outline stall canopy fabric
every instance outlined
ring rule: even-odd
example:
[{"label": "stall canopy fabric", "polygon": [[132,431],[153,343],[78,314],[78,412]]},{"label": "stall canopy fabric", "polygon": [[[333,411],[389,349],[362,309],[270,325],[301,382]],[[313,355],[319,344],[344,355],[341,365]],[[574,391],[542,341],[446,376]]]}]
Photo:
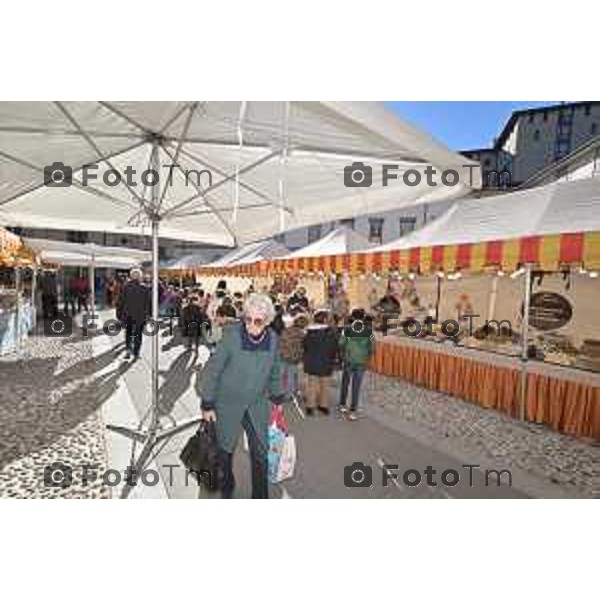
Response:
[{"label": "stall canopy fabric", "polygon": [[[161,270],[172,270],[176,271],[197,269],[210,262],[207,253],[192,253],[176,259],[173,259],[159,266]],[[210,253],[214,256],[214,251]]]},{"label": "stall canopy fabric", "polygon": [[[330,220],[463,196],[481,183],[478,165],[454,153],[406,123],[380,103],[311,102],[172,102],[0,102],[0,223],[30,227],[148,234],[151,215],[160,215],[160,236],[236,247],[280,232],[321,222],[324,214]],[[450,168],[459,174],[458,184],[429,186],[425,174],[417,186],[403,183],[402,173],[410,168],[422,173],[431,165],[439,175]],[[345,168],[358,161],[372,169],[371,187],[345,187]],[[397,179],[382,186],[382,164],[398,164]],[[90,176],[84,185],[83,165],[98,165],[86,169]],[[159,185],[152,185],[156,180],[149,167],[159,172]],[[54,184],[50,187],[44,185],[44,178]]]},{"label": "stall canopy fabric", "polygon": [[35,262],[35,255],[31,248],[24,244],[23,240],[17,235],[7,230],[0,227],[0,265],[12,267],[29,266]]},{"label": "stall canopy fabric", "polygon": [[43,263],[65,266],[74,266],[104,268],[116,268],[125,269],[134,267],[150,260],[151,256],[150,252],[128,248],[118,247],[110,247],[94,244],[85,244],[44,239],[26,238],[26,245],[37,252]]},{"label": "stall canopy fabric", "polygon": [[11,255],[19,250],[22,245],[22,241],[20,237],[5,229],[0,227],[0,256],[7,256]]},{"label": "stall canopy fabric", "polygon": [[563,264],[579,263],[593,269],[600,268],[600,179],[586,179],[570,182],[557,182],[544,186],[501,195],[464,199],[456,203],[444,214],[429,225],[405,237],[375,249],[374,253],[388,258],[403,270],[418,267],[424,272],[437,267],[447,270],[479,268],[496,265],[511,271],[526,262],[536,263],[547,270],[556,270]]},{"label": "stall canopy fabric", "polygon": [[264,241],[255,242],[236,249],[207,265],[207,269],[222,269],[226,267],[231,267],[235,265],[251,263],[267,259],[283,256],[289,253],[285,246],[273,240],[262,240]]},{"label": "stall canopy fabric", "polygon": [[342,226],[335,229],[322,238],[310,244],[291,253],[287,258],[292,258],[322,256],[326,256],[356,252],[365,250],[375,247],[366,238],[353,230],[349,228]]},{"label": "stall canopy fabric", "polygon": [[421,246],[447,245],[512,239],[525,237],[596,231],[600,231],[600,179],[586,179],[570,182],[556,182],[545,186],[499,195],[476,198],[466,198],[456,203],[437,219],[425,227],[386,245],[380,246],[377,250],[386,250],[410,248]]}]

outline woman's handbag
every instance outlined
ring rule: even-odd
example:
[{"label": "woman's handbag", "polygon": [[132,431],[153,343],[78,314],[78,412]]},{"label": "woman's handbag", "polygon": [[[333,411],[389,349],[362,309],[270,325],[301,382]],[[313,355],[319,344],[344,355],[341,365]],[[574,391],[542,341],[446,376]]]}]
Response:
[{"label": "woman's handbag", "polygon": [[215,424],[211,421],[202,421],[198,430],[187,442],[180,455],[180,459],[188,471],[192,474],[199,484],[208,487],[211,491],[215,491],[219,489],[220,477],[221,473],[220,468],[220,457],[216,434]]}]

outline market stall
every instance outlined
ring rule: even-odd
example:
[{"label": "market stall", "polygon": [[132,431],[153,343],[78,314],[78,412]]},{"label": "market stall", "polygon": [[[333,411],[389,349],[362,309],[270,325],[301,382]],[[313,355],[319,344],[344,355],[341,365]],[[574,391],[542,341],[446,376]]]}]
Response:
[{"label": "market stall", "polygon": [[215,290],[219,281],[223,279],[227,280],[228,289],[232,292],[244,292],[253,284],[256,290],[269,289],[272,284],[272,280],[266,272],[255,269],[254,265],[263,264],[272,259],[282,257],[289,253],[286,247],[272,239],[248,244],[230,251],[220,258],[196,270],[196,277],[201,281],[204,288],[210,292]]},{"label": "market stall", "polygon": [[[402,318],[422,320],[422,315],[434,306],[438,323],[416,340],[400,326],[379,342],[373,366],[380,373],[396,376],[526,418],[577,435],[600,437],[600,327],[596,303],[600,295],[600,181],[587,180],[563,183],[490,198],[470,199],[458,203],[433,224],[395,243],[378,248],[373,259],[387,261],[399,281],[400,297],[411,299]],[[448,335],[455,323],[460,329],[459,336]],[[443,342],[437,348],[423,341]],[[448,353],[449,347],[461,354]]]},{"label": "market stall", "polygon": [[21,238],[4,229],[0,228],[0,268],[2,272],[0,279],[0,355],[13,352],[32,331],[35,324],[35,295],[33,291],[35,286],[36,258],[32,251],[24,244]]}]

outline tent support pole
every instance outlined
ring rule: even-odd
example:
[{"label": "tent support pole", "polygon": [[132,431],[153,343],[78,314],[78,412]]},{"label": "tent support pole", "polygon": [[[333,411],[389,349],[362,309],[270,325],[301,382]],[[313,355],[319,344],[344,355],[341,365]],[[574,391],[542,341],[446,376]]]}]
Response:
[{"label": "tent support pole", "polygon": [[95,255],[96,254],[92,253],[90,266],[89,271],[89,282],[91,301],[91,314],[93,318],[96,312],[96,301],[95,292],[96,294],[95,285]]},{"label": "tent support pole", "polygon": [[32,311],[32,319],[33,333],[37,332],[37,274],[38,266],[34,263],[32,267],[32,289],[31,293]]},{"label": "tent support pole", "polygon": [[531,264],[525,264],[524,291],[524,301],[522,325],[522,330],[521,334],[522,342],[521,366],[519,392],[519,420],[525,420],[525,406],[527,386],[528,349],[530,300],[531,296]]},{"label": "tent support pole", "polygon": [[20,291],[21,293],[21,269],[18,265],[15,270],[15,288],[16,293],[15,314],[15,328],[16,342],[15,346],[17,350],[21,348],[21,334],[20,330],[21,310]]}]

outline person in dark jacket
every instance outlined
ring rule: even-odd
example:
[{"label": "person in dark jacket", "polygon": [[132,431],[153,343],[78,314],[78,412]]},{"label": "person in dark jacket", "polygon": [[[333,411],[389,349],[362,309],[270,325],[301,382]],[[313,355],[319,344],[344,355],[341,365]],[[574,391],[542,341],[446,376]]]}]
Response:
[{"label": "person in dark jacket", "polygon": [[318,311],[314,317],[314,323],[306,328],[303,344],[303,364],[306,377],[306,412],[309,416],[314,414],[314,408],[326,415],[330,413],[329,404],[329,389],[330,379],[334,369],[338,352],[337,334],[334,329],[329,323],[329,313],[325,311]]},{"label": "person in dark jacket", "polygon": [[[351,314],[348,326],[343,330],[339,340],[340,357],[343,366],[339,408],[341,415],[347,415],[348,419],[352,421],[356,420],[356,411],[358,407],[361,386],[367,363],[374,351],[375,343],[369,318],[362,309],[354,309]],[[347,410],[346,404],[350,383],[352,391],[350,411]]]},{"label": "person in dark jacket", "polygon": [[268,429],[270,409],[269,397],[274,400],[281,397],[281,382],[278,337],[268,326],[274,315],[273,303],[266,295],[253,294],[245,301],[243,323],[226,326],[223,330],[223,337],[202,372],[200,387],[202,413],[203,419],[216,422],[216,433],[221,455],[220,461],[222,472],[221,491],[223,498],[232,498],[234,493],[233,454],[242,429],[246,432],[250,451],[252,486],[252,498],[268,498]]},{"label": "person in dark jacket", "polygon": [[117,318],[126,325],[126,346],[127,350],[125,358],[127,361],[133,354],[134,360],[139,358],[142,340],[142,330],[145,322],[151,311],[151,291],[149,287],[142,282],[142,271],[139,269],[133,269],[130,274],[131,278],[124,286],[119,298],[117,308]]},{"label": "person in dark jacket", "polygon": [[207,315],[202,309],[199,298],[193,294],[189,299],[182,311],[182,316],[183,336],[186,340],[186,346],[189,351],[194,347],[197,354],[200,341],[204,332],[209,325],[209,321]]},{"label": "person in dark jacket", "polygon": [[309,308],[309,301],[306,295],[306,291],[304,287],[299,287],[289,299],[287,305],[287,310],[291,313],[296,310],[299,309],[304,312],[308,312]]},{"label": "person in dark jacket", "polygon": [[283,317],[284,313],[284,307],[280,304],[275,304],[274,309],[275,307],[275,316],[270,326],[280,337],[285,328],[285,325]]}]

